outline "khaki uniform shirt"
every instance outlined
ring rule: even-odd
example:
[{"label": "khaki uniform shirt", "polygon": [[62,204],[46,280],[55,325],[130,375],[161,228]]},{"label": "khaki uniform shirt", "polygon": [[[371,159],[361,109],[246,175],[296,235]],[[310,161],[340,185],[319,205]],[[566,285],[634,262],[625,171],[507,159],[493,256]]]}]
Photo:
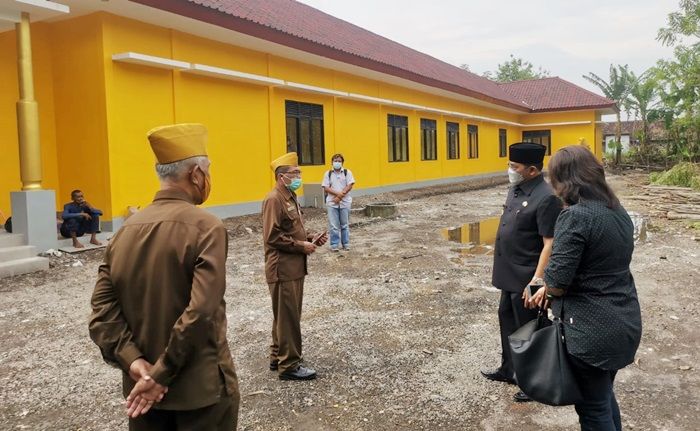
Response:
[{"label": "khaki uniform shirt", "polygon": [[266,279],[268,283],[274,283],[278,281],[290,281],[299,279],[307,275],[307,256],[304,252],[303,243],[311,240],[312,235],[305,230],[301,210],[295,195],[286,187],[278,182],[275,187],[266,197],[262,206],[263,228],[263,236],[265,256],[265,265]]},{"label": "khaki uniform shirt", "polygon": [[135,383],[128,375],[130,363],[141,356],[153,365],[151,376],[159,383],[169,387],[169,391],[155,408],[170,410],[187,410],[200,408],[218,402],[223,384],[229,396],[238,393],[237,380],[226,337],[227,323],[224,298],[228,236],[222,222],[215,216],[195,206],[185,193],[177,191],[159,191],[151,205],[129,218],[108,245],[91,301],[93,311],[89,325],[90,336],[99,347],[105,361],[122,369],[124,396],[129,393]]}]

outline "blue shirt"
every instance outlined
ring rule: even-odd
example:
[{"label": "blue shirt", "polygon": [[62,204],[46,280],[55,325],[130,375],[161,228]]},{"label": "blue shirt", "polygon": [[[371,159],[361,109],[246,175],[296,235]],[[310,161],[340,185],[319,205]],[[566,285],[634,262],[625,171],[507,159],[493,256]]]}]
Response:
[{"label": "blue shirt", "polygon": [[85,205],[79,205],[73,202],[64,205],[64,209],[62,215],[63,220],[80,217],[80,214],[85,213],[92,215],[102,215],[102,211],[97,209],[92,209]]}]

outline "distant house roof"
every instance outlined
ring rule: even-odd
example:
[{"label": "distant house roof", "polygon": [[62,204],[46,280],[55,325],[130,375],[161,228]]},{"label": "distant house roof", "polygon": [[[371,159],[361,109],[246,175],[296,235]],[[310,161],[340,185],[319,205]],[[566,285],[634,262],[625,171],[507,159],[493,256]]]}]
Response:
[{"label": "distant house roof", "polygon": [[[641,129],[642,125],[641,121],[621,121],[621,134],[630,134],[634,131],[637,131]],[[616,128],[617,122],[604,122],[603,125],[603,135],[614,135],[616,132]]]},{"label": "distant house roof", "polygon": [[[558,78],[531,85],[516,82],[512,86],[500,84],[437,59],[296,1],[289,0],[129,0],[160,9],[324,57],[449,91],[525,112],[607,108],[614,107],[614,102]],[[534,94],[544,90],[545,95]]]},{"label": "distant house roof", "polygon": [[[649,124],[648,127],[650,140],[663,140],[667,139],[668,133],[662,121],[657,121]],[[638,120],[634,121],[621,121],[621,134],[631,135],[642,130],[643,126],[642,121]],[[616,122],[605,122],[603,125],[603,136],[615,135],[616,131]]]}]

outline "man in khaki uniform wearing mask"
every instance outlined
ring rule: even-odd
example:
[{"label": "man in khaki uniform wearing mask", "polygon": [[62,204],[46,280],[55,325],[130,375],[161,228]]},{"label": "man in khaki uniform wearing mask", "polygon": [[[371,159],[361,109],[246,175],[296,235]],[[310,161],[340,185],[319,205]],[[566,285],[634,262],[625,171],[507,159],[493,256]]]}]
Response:
[{"label": "man in khaki uniform wearing mask", "polygon": [[207,129],[199,124],[180,124],[153,129],[147,135],[157,159],[156,168],[161,184],[152,204],[129,218],[108,245],[91,301],[93,311],[89,323],[90,336],[99,347],[106,362],[121,369],[123,376],[123,392],[127,399],[130,430],[234,430],[237,425],[239,398],[237,378],[226,336],[227,325],[224,296],[226,281],[227,233],[220,219],[198,207],[208,198],[210,190],[209,162],[206,152]]},{"label": "man in khaki uniform wearing mask", "polygon": [[321,246],[327,241],[327,233],[315,235],[305,229],[302,214],[295,191],[301,186],[301,174],[296,153],[288,153],[271,162],[271,168],[275,173],[276,184],[264,200],[262,207],[266,278],[271,296],[273,313],[272,342],[270,349],[270,370],[277,371],[280,380],[308,380],[316,378],[316,371],[302,366],[302,341],[300,325],[302,307],[304,278],[307,273],[307,256],[315,251],[317,246]]}]

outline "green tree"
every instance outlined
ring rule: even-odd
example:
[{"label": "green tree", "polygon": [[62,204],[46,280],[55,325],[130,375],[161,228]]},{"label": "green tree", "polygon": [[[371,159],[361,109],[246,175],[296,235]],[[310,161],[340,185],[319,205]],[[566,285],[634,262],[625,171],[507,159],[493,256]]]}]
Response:
[{"label": "green tree", "polygon": [[499,82],[511,82],[521,80],[537,79],[547,77],[548,77],[550,72],[539,67],[535,70],[533,64],[520,58],[516,58],[513,54],[510,54],[510,60],[503,63],[498,64],[497,71],[494,72],[490,71],[485,72],[483,76],[489,79]]},{"label": "green tree", "polygon": [[608,82],[591,71],[588,75],[583,75],[583,78],[597,86],[603,93],[608,98],[616,102],[618,108],[616,111],[616,150],[614,163],[619,165],[621,158],[621,121],[620,110],[624,105],[627,99],[630,89],[630,73],[627,65],[617,65],[617,66],[610,64],[609,77]]},{"label": "green tree", "polygon": [[696,49],[679,46],[674,51],[675,56],[674,60],[659,60],[657,64],[657,77],[659,84],[661,101],[666,111],[671,114],[672,120],[669,125],[669,129],[674,139],[671,152],[683,159],[697,160],[700,156],[700,53]]},{"label": "green tree", "polygon": [[[658,33],[657,38],[662,44],[675,47],[673,60],[659,60],[656,67],[663,110],[673,141],[667,151],[668,155],[675,155],[681,159],[696,160],[700,159],[700,0],[680,0],[681,10],[668,15],[667,27],[661,28]],[[689,45],[681,44],[687,40]]]},{"label": "green tree", "polygon": [[650,117],[657,103],[658,83],[656,79],[656,69],[649,69],[637,77],[634,72],[629,72],[629,93],[627,98],[624,102],[627,108],[633,112],[635,117],[639,117],[642,123],[642,129],[640,139],[640,153],[643,157],[647,157],[648,153],[648,138]]},{"label": "green tree", "polygon": [[[657,40],[661,41],[663,45],[672,46],[678,42],[680,36],[689,36],[700,40],[700,0],[681,0],[679,5],[682,10],[670,13],[668,17],[667,27],[660,28],[657,34]],[[699,46],[696,42],[695,47]]]}]

